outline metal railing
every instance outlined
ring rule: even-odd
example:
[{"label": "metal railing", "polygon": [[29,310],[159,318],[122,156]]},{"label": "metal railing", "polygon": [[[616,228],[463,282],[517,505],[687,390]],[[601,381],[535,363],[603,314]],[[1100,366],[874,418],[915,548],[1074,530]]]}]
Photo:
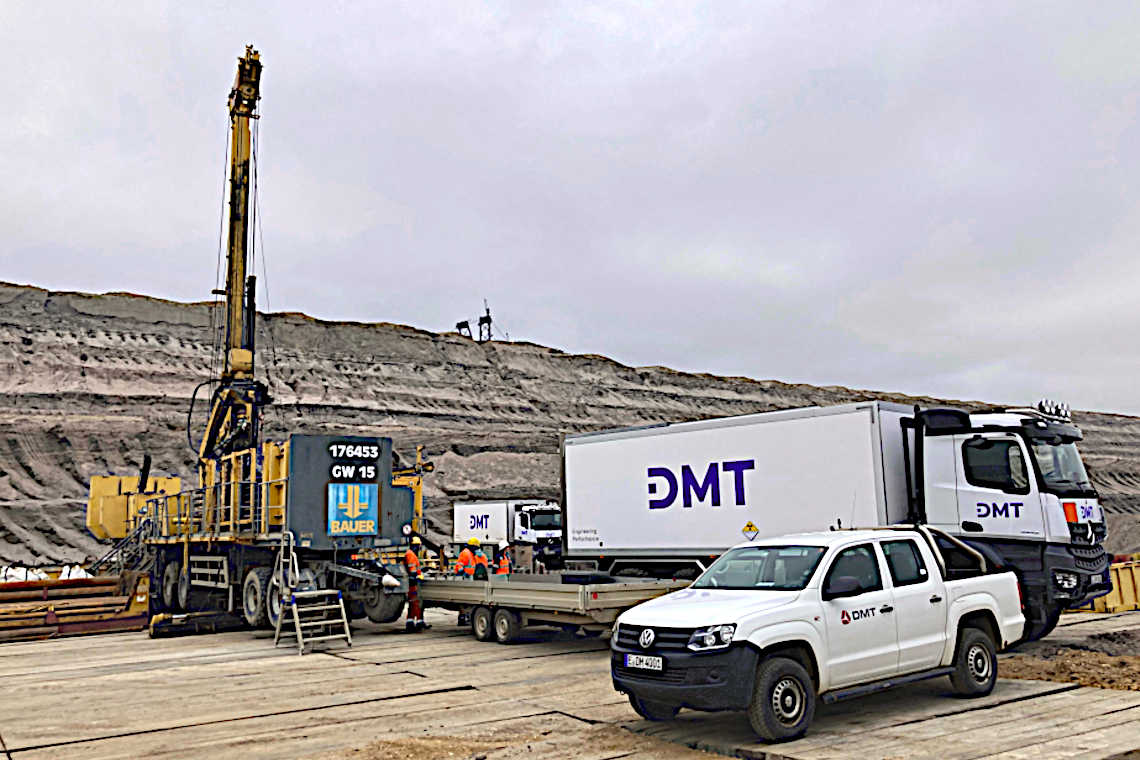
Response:
[{"label": "metal railing", "polygon": [[268,481],[227,481],[207,487],[184,490],[178,493],[151,498],[146,501],[145,514],[140,512],[139,519],[150,523],[150,536],[154,538],[184,536],[262,538],[279,537],[284,530],[285,516],[285,498],[287,478]]}]

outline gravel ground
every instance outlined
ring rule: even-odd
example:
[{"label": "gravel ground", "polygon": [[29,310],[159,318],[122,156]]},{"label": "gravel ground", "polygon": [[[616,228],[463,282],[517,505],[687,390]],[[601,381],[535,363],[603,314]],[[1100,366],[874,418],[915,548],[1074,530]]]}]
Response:
[{"label": "gravel ground", "polygon": [[1051,644],[1049,638],[1023,647],[1017,652],[1001,658],[998,671],[1001,677],[1078,683],[1084,686],[1140,691],[1140,628],[1094,634],[1075,642]]}]

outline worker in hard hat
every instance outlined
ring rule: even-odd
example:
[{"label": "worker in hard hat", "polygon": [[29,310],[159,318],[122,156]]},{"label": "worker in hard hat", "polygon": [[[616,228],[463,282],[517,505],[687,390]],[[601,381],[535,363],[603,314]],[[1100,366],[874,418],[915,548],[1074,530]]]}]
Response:
[{"label": "worker in hard hat", "polygon": [[461,577],[472,578],[474,573],[475,559],[474,550],[479,548],[479,540],[476,538],[470,538],[458,557],[455,567],[454,575]]},{"label": "worker in hard hat", "polygon": [[405,552],[404,561],[409,581],[406,632],[419,632],[424,630],[428,627],[423,620],[423,608],[418,595],[419,584],[423,577],[418,555],[423,543],[419,536],[414,536],[411,541],[411,547]]},{"label": "worker in hard hat", "polygon": [[[475,557],[472,550],[479,548],[479,540],[476,538],[470,538],[465,546],[458,556],[454,573],[456,577],[470,579],[474,577],[475,563]],[[458,626],[464,626],[469,624],[469,615],[461,611],[458,616]]]},{"label": "worker in hard hat", "polygon": [[473,562],[472,577],[476,580],[487,580],[490,574],[490,564],[487,556],[482,547],[477,545],[473,551]]},{"label": "worker in hard hat", "polygon": [[499,550],[499,555],[495,572],[496,575],[505,576],[511,572],[511,566],[509,552],[509,546],[508,542],[504,540],[499,542],[498,546]]}]

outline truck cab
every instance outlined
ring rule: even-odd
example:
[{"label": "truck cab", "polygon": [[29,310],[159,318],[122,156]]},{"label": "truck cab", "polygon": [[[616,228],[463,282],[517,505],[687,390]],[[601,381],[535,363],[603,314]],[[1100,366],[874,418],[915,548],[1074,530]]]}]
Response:
[{"label": "truck cab", "polygon": [[[725,553],[688,588],[639,605],[618,617],[611,642],[613,687],[627,694],[635,711],[649,720],[670,720],[681,707],[707,711],[746,710],[755,732],[766,740],[785,740],[805,734],[818,699],[830,702],[922,679],[949,675],[955,691],[968,697],[989,694],[996,678],[996,653],[1021,638],[1024,625],[1016,576],[995,570],[982,555],[950,536],[927,529],[882,529],[790,535],[741,544]],[[953,567],[939,550],[938,539],[947,541],[973,560],[973,567]]]},{"label": "truck cab", "polygon": [[1107,529],[1097,493],[1090,481],[1076,446],[1083,437],[1064,405],[1043,400],[1037,407],[973,413],[936,408],[916,413],[914,420],[915,482],[911,517],[956,535],[988,554],[994,562],[1017,568],[1030,606],[1028,638],[1039,638],[1050,631],[1064,608],[1078,606],[1110,590],[1109,560],[1102,546]]}]

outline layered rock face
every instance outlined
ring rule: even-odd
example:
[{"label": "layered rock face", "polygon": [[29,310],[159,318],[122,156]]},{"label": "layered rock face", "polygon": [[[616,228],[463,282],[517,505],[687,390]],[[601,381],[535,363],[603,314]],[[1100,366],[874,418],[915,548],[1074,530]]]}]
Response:
[{"label": "layered rock face", "polygon": [[[954,403],[895,394],[682,373],[661,367],[628,367],[601,356],[569,354],[529,343],[477,343],[454,334],[437,334],[400,325],[326,322],[284,312],[259,317],[257,375],[268,383],[275,401],[266,414],[267,435],[280,438],[289,431],[391,436],[406,462],[420,443],[437,468],[427,479],[427,517],[436,532],[450,531],[449,504],[454,499],[531,496],[557,498],[559,487],[559,435],[566,433],[880,398],[908,403]],[[213,375],[219,317],[211,304],[184,304],[126,294],[88,295],[0,284],[0,562],[49,563],[80,560],[103,549],[84,529],[87,480],[92,474],[137,472],[144,453],[152,454],[155,471],[192,476],[194,456],[187,442],[187,412],[194,387]],[[1081,451],[1110,512],[1111,551],[1140,551],[1140,468],[1140,418],[1083,412],[1074,416],[1088,437]],[[205,404],[200,400],[190,426],[196,440],[204,420]]]}]

